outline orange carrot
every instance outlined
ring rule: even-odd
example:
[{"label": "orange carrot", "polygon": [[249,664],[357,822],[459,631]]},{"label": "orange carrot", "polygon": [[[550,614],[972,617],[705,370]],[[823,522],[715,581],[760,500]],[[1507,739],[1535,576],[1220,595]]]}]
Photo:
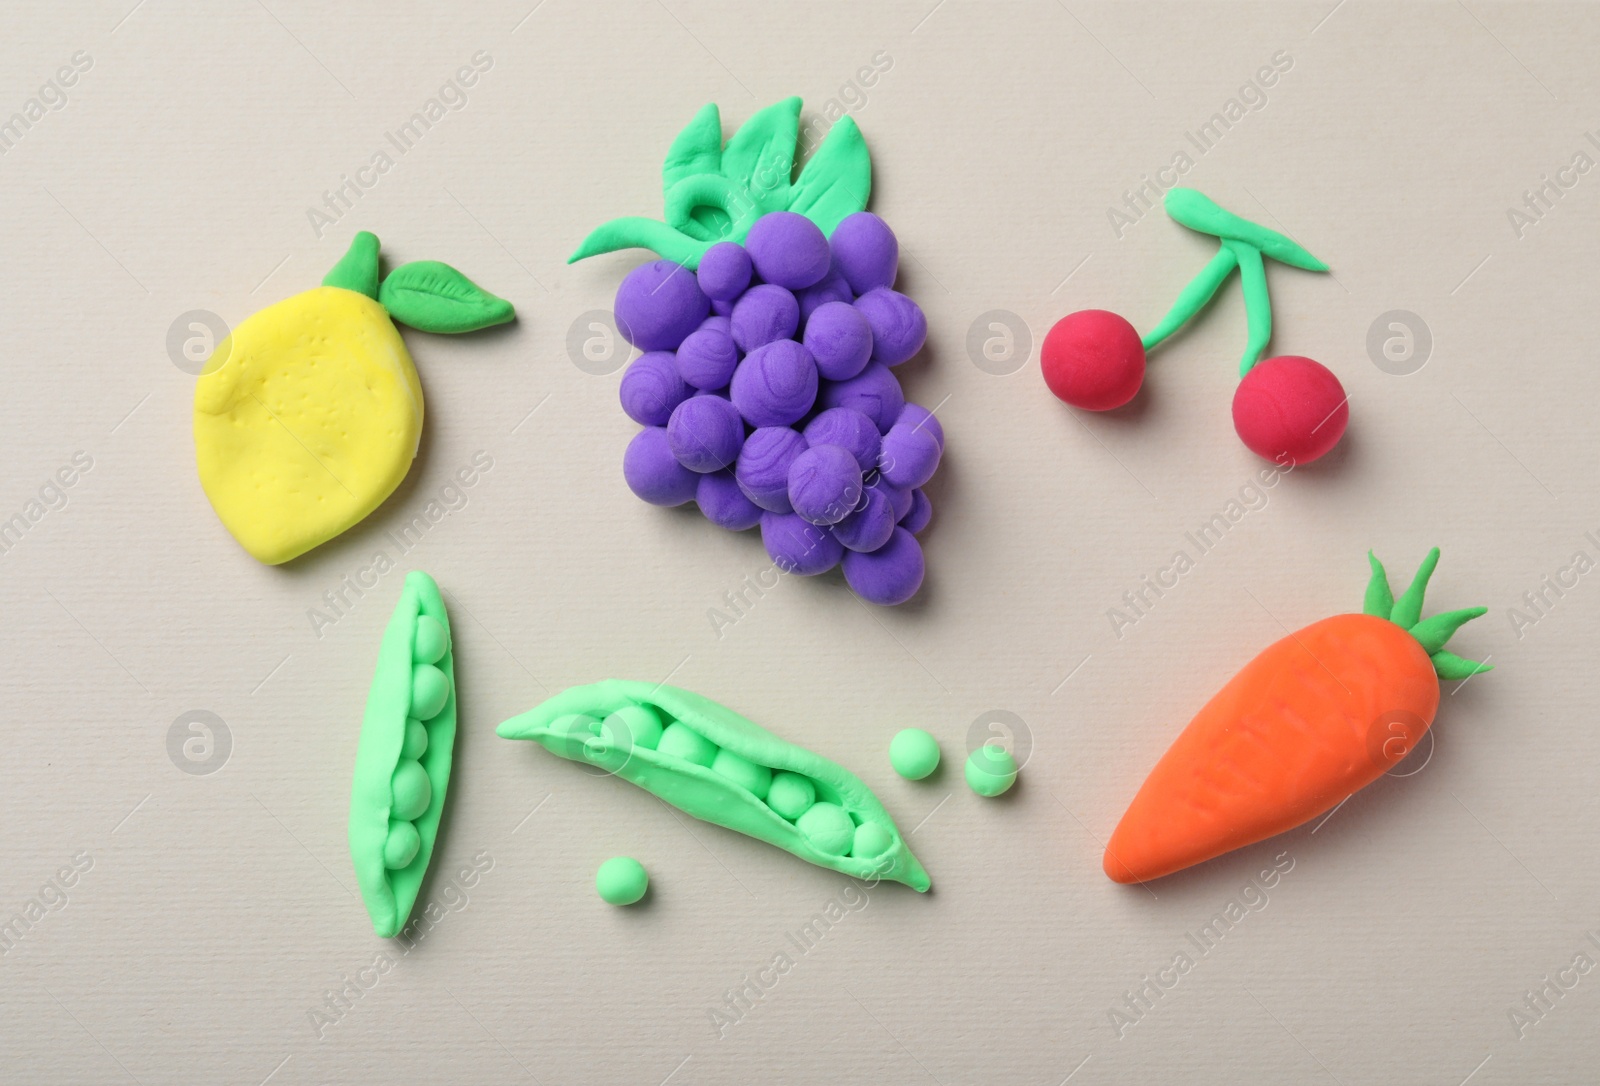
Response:
[{"label": "orange carrot", "polygon": [[1445,644],[1462,624],[1486,612],[1482,607],[1446,612],[1419,621],[1426,586],[1440,555],[1434,547],[1405,593],[1395,601],[1381,563],[1369,553],[1372,571],[1363,614],[1344,614],[1321,620],[1271,645],[1242,669],[1191,721],[1151,772],[1113,834],[1103,858],[1106,875],[1120,883],[1152,880],[1290,829],[1321,814],[1386,772],[1409,752],[1431,724],[1439,702],[1439,679],[1461,679],[1492,668],[1445,651]]}]

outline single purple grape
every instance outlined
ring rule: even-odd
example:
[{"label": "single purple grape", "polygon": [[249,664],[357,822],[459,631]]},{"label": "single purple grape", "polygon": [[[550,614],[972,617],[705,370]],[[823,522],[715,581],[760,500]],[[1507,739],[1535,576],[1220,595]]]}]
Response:
[{"label": "single purple grape", "polygon": [[907,489],[920,487],[930,479],[937,469],[941,453],[938,443],[931,431],[897,423],[883,437],[878,466],[881,476],[892,485]]},{"label": "single purple grape", "polygon": [[892,502],[886,490],[876,487],[868,487],[865,492],[865,501],[861,506],[831,528],[843,546],[852,551],[869,552],[880,548],[889,541],[896,524]]},{"label": "single purple grape", "polygon": [[845,217],[835,229],[830,239],[833,266],[842,274],[856,295],[863,295],[874,289],[892,287],[896,277],[898,257],[898,243],[893,233],[879,217],[868,212],[858,212]]},{"label": "single purple grape", "polygon": [[945,445],[945,436],[942,425],[933,413],[918,404],[907,402],[896,421],[899,424],[907,424],[916,429],[925,429],[932,433],[942,451]]},{"label": "single purple grape", "polygon": [[912,492],[913,505],[910,512],[900,520],[899,524],[914,535],[918,535],[928,526],[933,514],[933,508],[930,500],[922,489],[918,488]]},{"label": "single purple grape", "polygon": [[710,310],[710,301],[700,289],[694,273],[673,261],[659,260],[634,269],[625,277],[616,295],[614,313],[618,329],[627,341],[642,351],[673,350],[705,319]]},{"label": "single purple grape", "polygon": [[848,380],[823,382],[818,392],[817,403],[821,408],[848,407],[864,413],[881,432],[886,432],[898,417],[904,405],[904,395],[894,374],[883,364],[874,362],[869,364],[859,375]]},{"label": "single purple grape", "polygon": [[655,351],[643,354],[629,365],[619,385],[619,399],[626,414],[637,423],[648,426],[664,426],[672,411],[693,392],[682,380],[671,352]]},{"label": "single purple grape", "polygon": [[780,340],[752,350],[739,364],[729,385],[732,401],[746,420],[755,427],[792,425],[810,411],[816,400],[819,381],[815,362],[804,346],[792,340]]},{"label": "single purple grape", "polygon": [[735,477],[740,488],[752,502],[767,511],[787,514],[793,511],[788,495],[788,473],[792,462],[806,450],[806,442],[802,435],[786,426],[758,428],[748,435],[737,459]]},{"label": "single purple grape", "polygon": [[899,365],[914,356],[924,344],[927,333],[926,318],[919,306],[907,296],[886,288],[877,288],[857,298],[853,305],[866,319],[872,330],[872,360],[890,366]]},{"label": "single purple grape", "polygon": [[910,491],[890,484],[879,475],[870,485],[869,489],[880,490],[889,498],[896,522],[906,518],[915,502]]},{"label": "single purple grape", "polygon": [[740,350],[748,353],[765,344],[790,338],[796,333],[799,325],[799,306],[793,294],[778,285],[759,284],[746,291],[734,304],[730,319],[731,336]]},{"label": "single purple grape", "polygon": [[751,281],[752,263],[750,256],[742,246],[732,242],[720,242],[713,245],[702,255],[696,277],[702,292],[713,301],[732,301],[745,291]]},{"label": "single purple grape", "polygon": [[688,385],[704,390],[724,389],[729,383],[740,359],[737,349],[728,331],[711,323],[724,318],[711,317],[698,329],[685,338],[676,352],[677,372]]},{"label": "single purple grape", "polygon": [[831,257],[828,241],[818,226],[804,215],[785,211],[775,211],[762,216],[751,227],[744,243],[757,274],[766,282],[792,290],[810,287],[824,279],[829,270]]},{"label": "single purple grape", "polygon": [[826,303],[832,301],[849,303],[853,301],[854,295],[844,277],[835,271],[831,271],[821,282],[797,292],[796,297],[799,305],[802,327],[808,321],[817,308]]},{"label": "single purple grape", "polygon": [[807,321],[802,341],[812,353],[822,377],[832,380],[847,380],[858,375],[866,366],[873,353],[873,330],[865,314],[849,303],[834,301],[819,306]]},{"label": "single purple grape", "polygon": [[758,524],[762,515],[762,509],[751,501],[743,492],[736,481],[732,471],[725,470],[699,475],[695,499],[701,511],[713,524],[731,531],[744,531]]},{"label": "single purple grape", "polygon": [[669,444],[674,455],[683,466],[697,473],[717,471],[734,463],[743,444],[745,434],[744,423],[737,410],[730,401],[714,394],[702,394],[687,399],[674,410],[666,428]]},{"label": "single purple grape", "polygon": [[861,470],[854,457],[848,450],[835,445],[812,445],[793,461],[788,474],[788,487],[790,502],[796,514],[814,524],[831,525],[841,520],[864,501]]},{"label": "single purple grape", "polygon": [[862,598],[877,605],[894,606],[909,600],[921,586],[925,570],[924,559],[921,548],[914,536],[904,528],[896,527],[887,543],[877,550],[870,552],[847,551],[843,556],[844,575],[848,585]]},{"label": "single purple grape", "polygon": [[665,427],[649,427],[639,432],[628,445],[623,458],[623,473],[628,486],[641,499],[654,505],[677,506],[691,500],[695,495],[700,477],[680,464],[671,450]]},{"label": "single purple grape", "polygon": [[808,445],[837,445],[849,450],[863,472],[876,467],[882,438],[870,419],[859,411],[849,408],[832,408],[819,413],[808,422],[803,431]]},{"label": "single purple grape", "polygon": [[812,576],[828,571],[839,563],[844,553],[843,547],[827,528],[812,524],[797,515],[768,512],[761,517],[761,534],[766,550],[781,572]]}]

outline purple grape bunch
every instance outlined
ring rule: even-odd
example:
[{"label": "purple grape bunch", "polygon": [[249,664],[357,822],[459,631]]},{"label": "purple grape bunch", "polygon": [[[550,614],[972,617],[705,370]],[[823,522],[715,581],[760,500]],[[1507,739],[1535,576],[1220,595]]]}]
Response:
[{"label": "purple grape bunch", "polygon": [[917,536],[931,521],[932,506],[922,488],[938,468],[944,445],[942,426],[929,410],[907,402],[892,369],[916,355],[926,339],[926,318],[914,301],[894,290],[899,245],[886,223],[868,211],[844,217],[830,238],[805,215],[774,210],[755,221],[742,245],[723,241],[708,248],[695,271],[665,259],[631,271],[617,291],[614,317],[625,340],[642,351],[622,377],[619,397],[627,415],[644,427],[625,450],[623,469],[628,486],[644,501],[668,507],[695,501],[708,520],[733,532],[759,527],[766,550],[780,570],[812,576],[842,565],[846,582],[863,599],[882,606],[903,603],[919,591],[926,566]]}]

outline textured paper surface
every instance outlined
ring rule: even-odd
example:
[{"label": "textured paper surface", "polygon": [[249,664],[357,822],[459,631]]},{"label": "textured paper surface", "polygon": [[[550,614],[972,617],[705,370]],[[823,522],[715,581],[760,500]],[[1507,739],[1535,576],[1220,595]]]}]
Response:
[{"label": "textured paper surface", "polygon": [[[919,3],[784,10],[714,3],[476,5],[428,14],[276,1],[227,7],[125,1],[6,16],[0,47],[0,120],[42,98],[29,127],[0,128],[6,457],[0,517],[43,511],[0,556],[7,755],[0,763],[0,922],[15,915],[0,964],[0,1077],[9,1082],[906,1082],[1575,1082],[1600,1054],[1600,962],[1592,660],[1600,603],[1594,320],[1600,207],[1595,8],[1493,4],[1128,5]],[[699,106],[717,100],[729,127],[788,93],[805,96],[808,121],[852,113],[875,156],[874,204],[902,239],[901,285],[929,314],[929,346],[902,379],[948,430],[922,597],[894,612],[859,605],[836,576],[752,590],[769,567],[757,541],[633,499],[618,468],[633,427],[615,402],[621,361],[602,321],[633,253],[563,264],[590,227],[619,214],[660,214],[660,156]],[[426,431],[411,478],[367,523],[285,569],[257,566],[213,517],[192,470],[190,338],[319,282],[358,228],[377,232],[388,260],[443,259],[518,306],[516,326],[461,338],[406,333],[427,393]],[[1433,745],[1324,821],[1141,890],[1104,879],[1099,848],[1156,756],[1217,686],[1283,631],[1361,604],[1369,545],[1403,578],[1433,543],[1443,547],[1432,607],[1490,606],[1454,647],[1499,669],[1446,693]],[[609,677],[672,678],[851,768],[880,794],[934,877],[932,894],[859,886],[763,844],[680,818],[643,792],[493,735],[494,725],[562,687]],[[1036,345],[1062,313],[1108,307],[1149,329],[1212,246],[1123,194],[1170,181],[1181,179],[1329,260],[1329,277],[1270,266],[1279,353],[1307,353],[1332,367],[1351,395],[1351,432],[1335,455],[1263,489],[1228,417],[1245,322],[1236,287],[1155,356],[1138,406],[1111,418],[1070,413],[1043,390]],[[425,897],[436,915],[414,947],[375,939],[354,893],[344,830],[358,725],[382,627],[411,566],[439,579],[456,629],[461,717],[451,801]],[[981,801],[959,779],[961,756],[994,729],[1018,737],[1027,763],[1013,795]],[[653,874],[648,903],[620,912],[595,897],[594,869],[616,853],[639,857]],[[891,774],[886,744],[908,724],[939,736],[946,770],[921,784]],[[777,978],[737,1020],[726,998]],[[361,194],[348,211],[323,196],[349,180]],[[72,86],[41,90],[79,55]],[[1204,553],[1190,537],[1223,515]]]}]

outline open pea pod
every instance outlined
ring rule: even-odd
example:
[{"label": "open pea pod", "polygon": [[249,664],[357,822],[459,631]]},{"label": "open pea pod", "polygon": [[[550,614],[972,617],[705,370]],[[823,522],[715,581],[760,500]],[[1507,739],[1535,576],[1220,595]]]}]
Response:
[{"label": "open pea pod", "polygon": [[502,723],[496,731],[504,738],[533,740],[561,758],[588,763],[629,781],[696,818],[766,841],[807,861],[861,879],[891,879],[925,892],[931,881],[879,800],[858,778],[834,762],[785,741],[720,704],[683,689],[642,682],[609,680],[566,690],[529,711]]},{"label": "open pea pod", "polygon": [[384,634],[363,721],[353,779],[349,832],[352,859],[361,893],[377,934],[388,938],[398,934],[410,915],[435,844],[451,770],[456,723],[455,680],[449,622],[438,587],[428,573],[408,572],[398,604]]}]

